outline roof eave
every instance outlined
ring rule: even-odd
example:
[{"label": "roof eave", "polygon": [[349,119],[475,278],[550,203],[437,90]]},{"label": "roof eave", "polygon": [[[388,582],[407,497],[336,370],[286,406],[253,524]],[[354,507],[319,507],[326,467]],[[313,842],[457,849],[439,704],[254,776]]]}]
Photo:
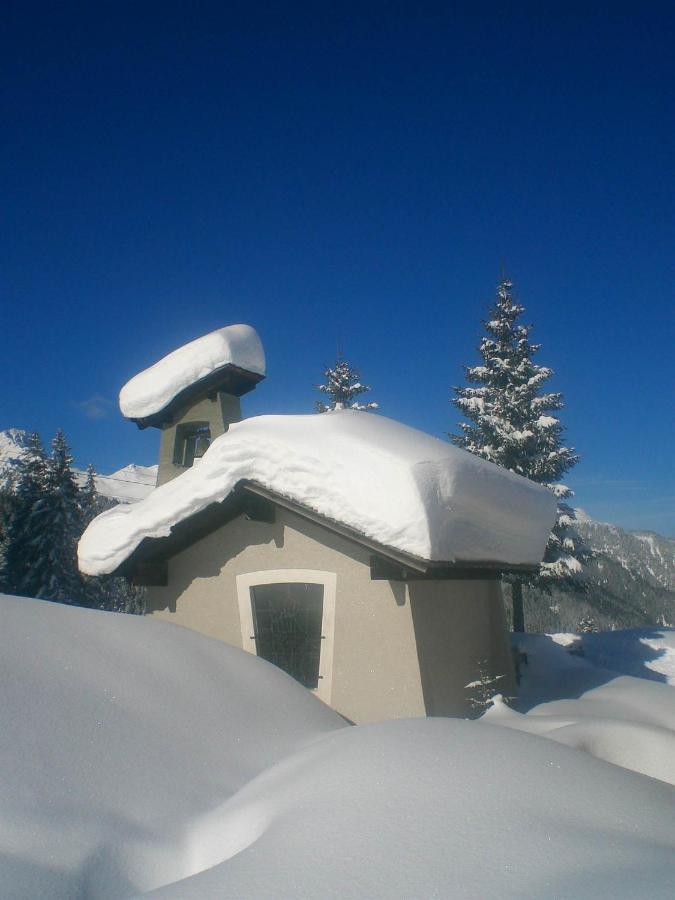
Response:
[{"label": "roof eave", "polygon": [[230,362],[203,377],[178,393],[160,410],[150,415],[141,417],[127,417],[132,421],[136,423],[139,429],[150,427],[162,428],[165,424],[171,423],[177,410],[189,405],[199,397],[221,391],[240,397],[253,390],[259,382],[265,378],[265,374],[255,373],[239,367]]},{"label": "roof eave", "polygon": [[293,500],[252,481],[243,481],[238,483],[230,494],[223,500],[212,504],[173,526],[170,536],[159,538],[146,538],[112,574],[131,576],[140,562],[166,560],[242,513],[263,521],[274,521],[262,511],[251,507],[251,501],[258,497],[271,505],[287,509],[300,517],[365,548],[371,552],[371,576],[374,580],[465,579],[498,579],[505,574],[535,574],[538,570],[538,564],[516,564],[490,560],[482,561],[454,559],[445,561],[427,560],[375,541],[355,529],[328,518]]}]

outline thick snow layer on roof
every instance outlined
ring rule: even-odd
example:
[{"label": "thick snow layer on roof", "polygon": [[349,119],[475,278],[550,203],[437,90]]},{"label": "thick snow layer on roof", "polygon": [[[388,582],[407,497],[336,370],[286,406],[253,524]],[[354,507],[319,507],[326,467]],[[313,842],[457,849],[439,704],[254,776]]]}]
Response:
[{"label": "thick snow layer on roof", "polygon": [[143,418],[161,411],[183,390],[230,363],[250,373],[265,375],[265,359],[263,347],[257,332],[249,325],[237,324],[224,327],[201,337],[177,349],[134,377],[121,389],[119,399],[121,411],[126,418]]},{"label": "thick snow layer on roof", "polygon": [[438,718],[402,720],[352,727],[279,669],[245,652],[168,623],[0,595],[0,704],[3,726],[0,730],[0,897],[5,898],[119,898],[149,894],[157,898],[394,898],[398,897],[517,898],[672,898],[674,788],[548,739],[495,724]]},{"label": "thick snow layer on roof", "polygon": [[161,487],[136,505],[107,511],[92,522],[79,542],[80,569],[89,575],[113,572],[144,539],[169,535],[172,525],[228,496],[238,482],[248,479],[291,499],[386,546],[431,561],[489,561],[513,564],[537,564],[541,560],[557,505],[551,491],[433,437],[381,416],[349,409],[303,416],[263,416],[236,423],[213,443],[199,464]]}]

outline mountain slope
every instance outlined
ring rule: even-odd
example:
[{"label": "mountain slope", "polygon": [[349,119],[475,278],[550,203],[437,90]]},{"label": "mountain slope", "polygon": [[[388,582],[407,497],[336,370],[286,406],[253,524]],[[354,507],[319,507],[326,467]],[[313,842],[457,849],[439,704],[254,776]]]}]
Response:
[{"label": "mountain slope", "polygon": [[586,566],[589,577],[588,591],[584,593],[565,588],[555,588],[549,593],[537,588],[525,589],[525,600],[527,631],[576,631],[582,618],[590,617],[600,629],[637,627],[650,624],[663,625],[675,623],[675,540],[651,532],[639,531],[631,532],[614,525],[595,521],[580,511],[576,528],[596,555]]}]

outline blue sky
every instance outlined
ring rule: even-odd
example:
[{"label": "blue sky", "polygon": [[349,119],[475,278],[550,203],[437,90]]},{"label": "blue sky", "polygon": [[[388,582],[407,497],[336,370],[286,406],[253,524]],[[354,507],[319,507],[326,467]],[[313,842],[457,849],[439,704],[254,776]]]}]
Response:
[{"label": "blue sky", "polygon": [[244,401],[246,414],[312,411],[322,367],[340,350],[359,367],[383,413],[442,437],[459,418],[449,402],[451,385],[462,382],[462,364],[475,362],[481,322],[504,266],[542,347],[538,360],[556,370],[551,387],[565,393],[564,424],[583,461],[567,477],[580,505],[598,518],[673,535],[673,314],[675,13],[671,4],[187,3],[14,4],[8,6],[2,30],[2,91],[0,296],[5,374],[0,406],[0,426],[36,429],[48,440],[62,426],[81,466],[92,460],[100,471],[155,461],[159,436],[122,420],[116,394],[129,377],[180,344],[224,324],[243,321],[258,328],[268,355],[268,379]]}]

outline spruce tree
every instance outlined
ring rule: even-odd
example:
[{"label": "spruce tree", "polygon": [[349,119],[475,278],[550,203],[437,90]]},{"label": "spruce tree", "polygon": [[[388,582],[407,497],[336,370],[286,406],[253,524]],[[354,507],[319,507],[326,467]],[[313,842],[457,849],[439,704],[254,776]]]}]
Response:
[{"label": "spruce tree", "polygon": [[72,458],[63,433],[60,429],[52,442],[52,454],[47,467],[46,485],[43,495],[33,506],[28,522],[30,532],[33,558],[21,584],[22,592],[35,597],[71,603],[79,603],[85,600],[84,585],[77,566],[76,545],[82,531],[82,514],[80,506],[80,493],[72,469]]},{"label": "spruce tree", "polygon": [[79,502],[81,513],[83,527],[87,526],[97,514],[101,511],[95,480],[95,469],[91,463],[87,466],[86,475],[86,480],[79,493]]},{"label": "spruce tree", "polygon": [[326,382],[317,386],[318,390],[327,396],[329,400],[327,404],[320,401],[316,401],[316,410],[321,413],[331,410],[347,408],[357,410],[365,411],[378,408],[377,402],[360,403],[355,398],[371,390],[368,385],[361,383],[358,371],[339,355],[333,368],[327,367],[323,373]]},{"label": "spruce tree", "polygon": [[47,486],[47,475],[48,463],[39,434],[33,432],[28,439],[25,455],[17,465],[18,472],[12,500],[9,504],[4,536],[2,576],[2,587],[6,592],[19,594],[29,592],[24,587],[36,562],[36,550],[30,525],[30,520],[34,505],[44,497]]},{"label": "spruce tree", "polygon": [[[482,337],[479,348],[483,364],[463,367],[468,387],[455,387],[453,402],[469,421],[458,423],[462,434],[450,436],[453,443],[481,457],[548,487],[558,498],[558,516],[549,539],[537,581],[544,585],[553,582],[581,582],[583,578],[582,560],[588,551],[574,529],[575,512],[565,501],[573,492],[559,480],[579,459],[573,449],[562,445],[563,426],[554,414],[564,407],[561,393],[542,391],[543,386],[553,375],[552,369],[536,364],[533,359],[541,346],[530,341],[531,326],[517,322],[525,309],[512,298],[512,282],[504,280],[498,285],[496,299],[484,324],[486,335]],[[514,611],[514,630],[524,630],[521,581],[516,579],[513,583]]]}]

